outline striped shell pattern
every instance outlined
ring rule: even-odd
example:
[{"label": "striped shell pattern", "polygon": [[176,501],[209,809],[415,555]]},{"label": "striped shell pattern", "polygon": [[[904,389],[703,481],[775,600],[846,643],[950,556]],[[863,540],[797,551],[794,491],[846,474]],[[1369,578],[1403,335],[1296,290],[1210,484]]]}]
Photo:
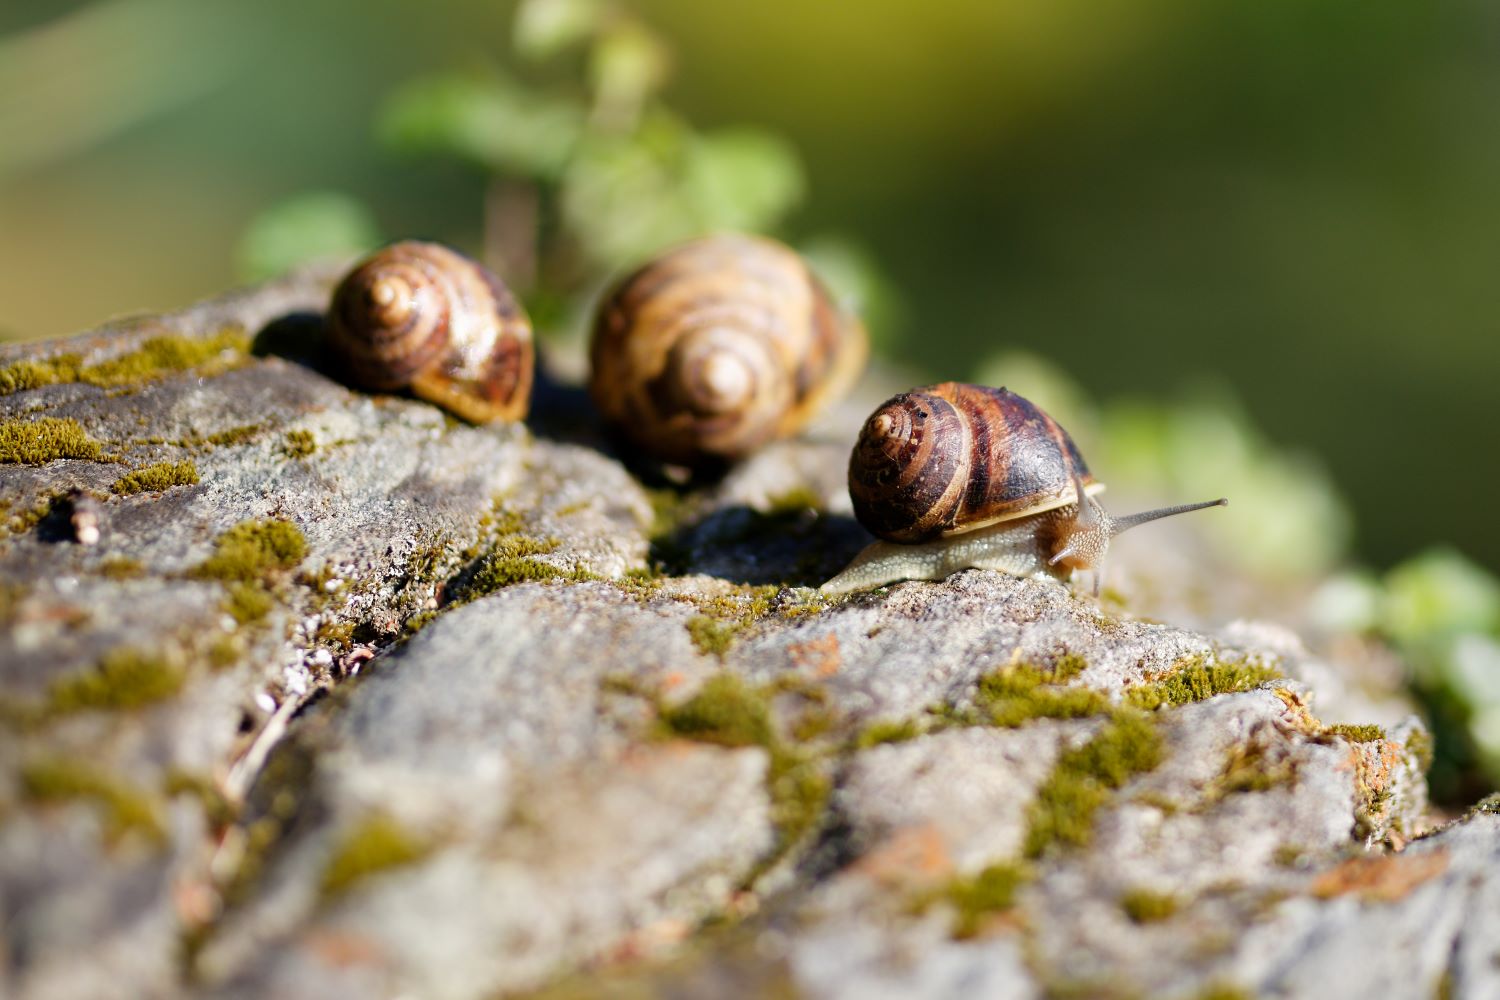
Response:
[{"label": "striped shell pattern", "polygon": [[863,325],[841,310],[797,253],[771,240],[737,235],[718,235],[695,241],[659,256],[625,279],[604,301],[596,321],[591,349],[590,391],[604,418],[633,446],[663,461],[692,465],[708,460],[738,460],[770,440],[794,435],[827,404],[845,394],[861,371],[868,352]]},{"label": "striped shell pattern", "polygon": [[373,391],[407,390],[475,423],[523,419],[528,409],[533,378],[533,339],[529,319],[513,294],[497,277],[473,260],[440,244],[404,240],[386,247],[357,264],[335,290],[329,313],[329,340],[356,383]]},{"label": "striped shell pattern", "polygon": [[1074,471],[1090,496],[1101,491],[1067,432],[1035,404],[1005,389],[951,382],[911,390],[889,399],[865,422],[849,464],[849,488],[857,520],[879,538],[894,542],[916,543],[1062,507],[1075,502]]}]

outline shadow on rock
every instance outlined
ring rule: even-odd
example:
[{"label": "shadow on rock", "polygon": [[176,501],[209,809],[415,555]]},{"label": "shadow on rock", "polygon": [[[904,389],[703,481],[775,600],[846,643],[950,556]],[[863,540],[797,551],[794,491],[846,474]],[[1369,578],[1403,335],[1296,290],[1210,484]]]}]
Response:
[{"label": "shadow on rock", "polygon": [[699,573],[749,585],[775,584],[816,587],[838,572],[871,538],[853,518],[804,507],[764,511],[740,504],[716,510],[699,520],[684,524],[652,541],[650,559],[671,574]]}]

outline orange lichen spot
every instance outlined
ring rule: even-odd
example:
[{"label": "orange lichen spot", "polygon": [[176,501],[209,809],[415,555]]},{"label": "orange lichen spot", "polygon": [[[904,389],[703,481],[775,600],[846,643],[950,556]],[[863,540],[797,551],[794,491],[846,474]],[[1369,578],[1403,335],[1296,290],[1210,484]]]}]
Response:
[{"label": "orange lichen spot", "polygon": [[1421,885],[1445,872],[1450,861],[1447,850],[1438,849],[1417,854],[1401,854],[1353,858],[1319,875],[1312,884],[1310,891],[1313,896],[1325,899],[1356,893],[1361,899],[1372,902],[1395,902],[1404,898]]},{"label": "orange lichen spot", "polygon": [[830,633],[824,637],[793,645],[789,649],[793,663],[799,669],[810,670],[817,678],[827,678],[839,671],[841,664],[841,653],[837,635]]}]

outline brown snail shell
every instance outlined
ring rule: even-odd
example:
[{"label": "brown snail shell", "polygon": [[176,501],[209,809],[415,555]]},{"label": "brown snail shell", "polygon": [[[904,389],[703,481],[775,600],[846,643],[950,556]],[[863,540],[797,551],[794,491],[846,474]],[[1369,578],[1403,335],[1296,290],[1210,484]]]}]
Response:
[{"label": "brown snail shell", "polygon": [[873,535],[892,542],[915,543],[968,531],[1075,503],[1074,475],[1090,496],[1101,491],[1068,433],[1035,404],[1005,389],[949,382],[903,392],[884,403],[865,423],[850,459],[848,483],[856,517]]},{"label": "brown snail shell", "polygon": [[819,590],[830,597],[904,580],[941,580],[963,569],[996,570],[1020,576],[1045,575],[1067,579],[1080,570],[1092,572],[1096,596],[1102,584],[1106,554],[1113,538],[1126,530],[1161,518],[1227,504],[1226,499],[1174,505],[1118,517],[1108,514],[1093,496],[1104,489],[1093,478],[1069,435],[1039,407],[1006,389],[945,382],[899,394],[881,406],[865,423],[849,463],[849,487],[857,520],[879,538]]},{"label": "brown snail shell", "polygon": [[358,263],[335,289],[329,311],[329,342],[346,365],[353,380],[364,388],[380,391],[410,390],[416,395],[474,423],[523,419],[528,409],[533,378],[534,352],[530,321],[510,289],[479,263],[440,244],[405,240],[387,246]]},{"label": "brown snail shell", "polygon": [[741,458],[771,440],[796,434],[827,404],[845,394],[862,370],[867,356],[867,339],[861,322],[841,310],[799,254],[772,240],[741,235],[716,235],[684,245],[660,255],[623,280],[601,305],[592,339],[590,392],[603,417],[634,446],[663,461],[688,465]]}]

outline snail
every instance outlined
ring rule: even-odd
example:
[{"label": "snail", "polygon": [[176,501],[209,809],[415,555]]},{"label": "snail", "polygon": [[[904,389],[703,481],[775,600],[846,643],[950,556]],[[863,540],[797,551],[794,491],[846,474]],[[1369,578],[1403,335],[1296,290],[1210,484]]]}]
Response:
[{"label": "snail", "polygon": [[796,252],[769,239],[729,234],[706,237],[666,252],[624,279],[600,306],[591,343],[590,393],[605,420],[633,446],[664,462],[693,467],[742,458],[767,442],[795,434],[825,406],[843,395],[861,372],[868,353],[863,324],[837,306],[831,295]]},{"label": "snail", "polygon": [[1105,488],[1096,482],[1067,432],[1036,405],[1009,390],[951,382],[900,393],[879,407],[864,425],[850,459],[849,488],[857,520],[880,539],[861,552],[846,569],[819,588],[826,595],[842,594],[908,579],[939,580],[964,568],[994,569],[1022,576],[1044,573],[1066,580],[1076,570],[1092,570],[1095,595],[1099,592],[1109,540],[1127,529],[1160,518],[1228,503],[1226,499],[1172,506],[1121,517],[1110,516],[1094,497]]},{"label": "snail", "polygon": [[510,290],[479,263],[443,245],[404,240],[387,246],[356,264],[335,289],[329,311],[330,342],[359,386],[378,391],[410,390],[416,395],[474,423],[523,419],[528,409],[533,377],[533,347],[530,320]]}]

